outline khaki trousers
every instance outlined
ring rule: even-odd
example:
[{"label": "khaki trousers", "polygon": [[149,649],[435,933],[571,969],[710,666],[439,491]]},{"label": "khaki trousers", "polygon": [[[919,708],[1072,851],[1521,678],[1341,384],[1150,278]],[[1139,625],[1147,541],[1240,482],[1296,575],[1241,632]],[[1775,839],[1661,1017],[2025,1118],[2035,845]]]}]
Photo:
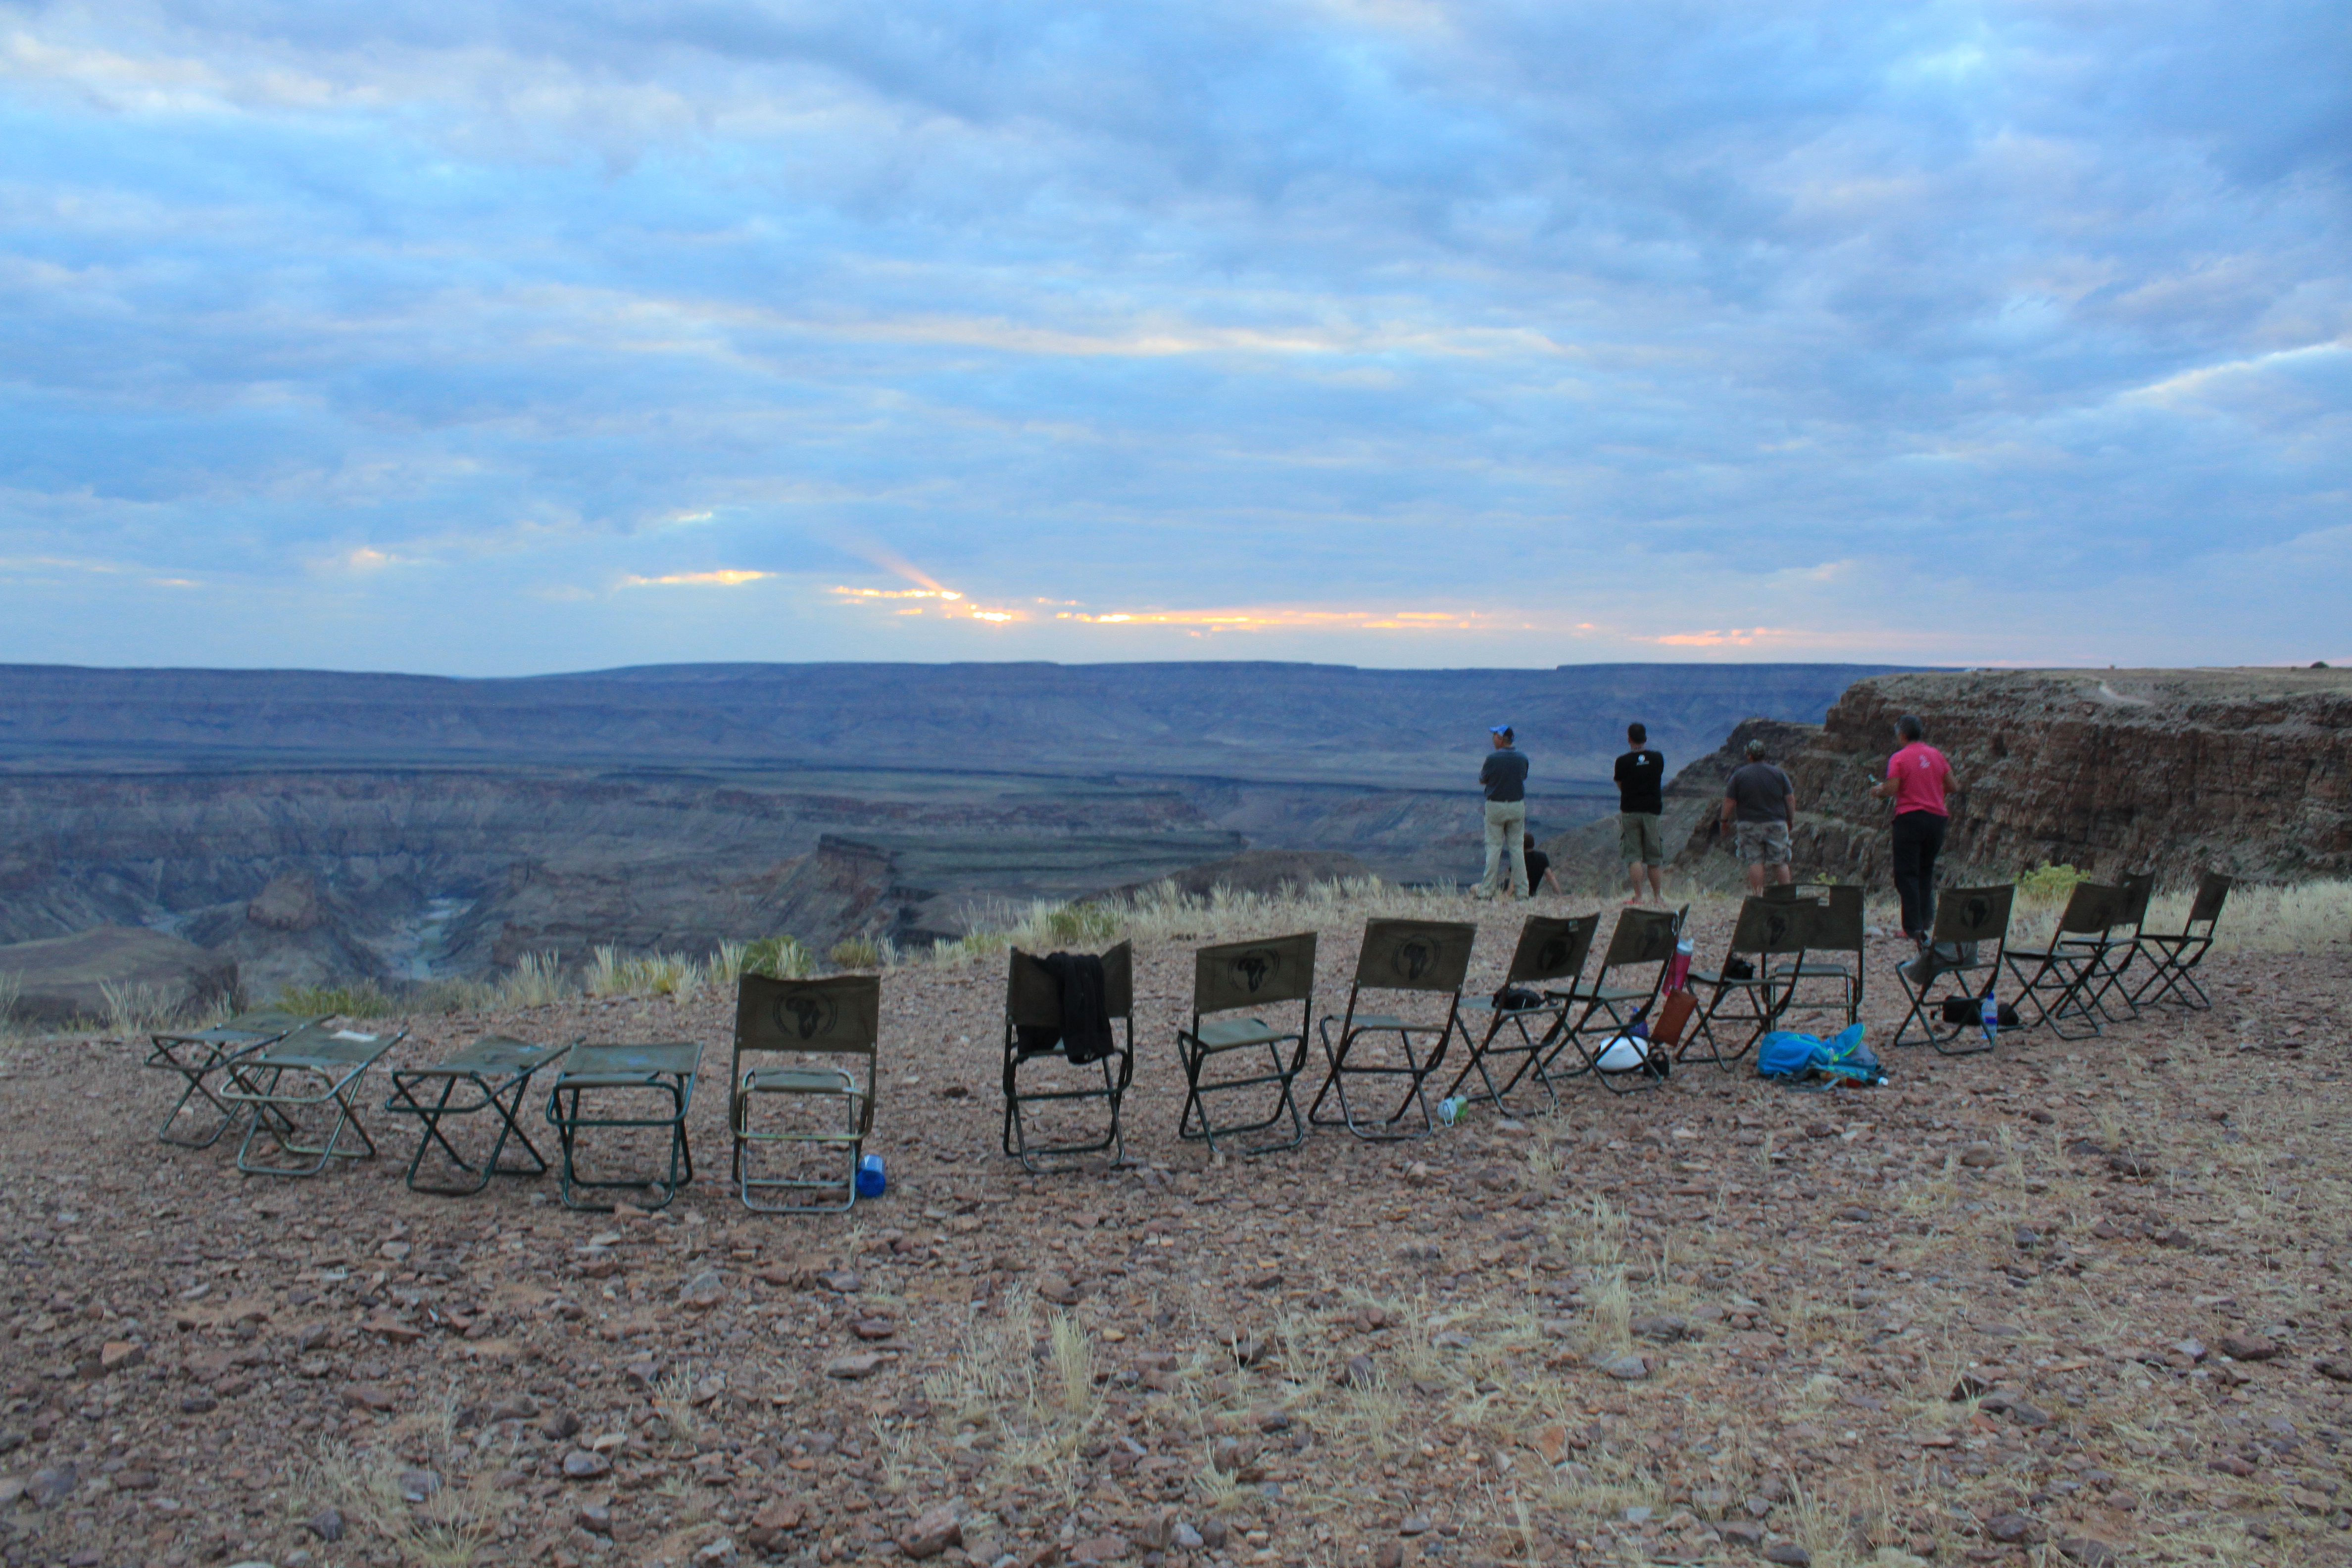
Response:
[{"label": "khaki trousers", "polygon": [[1487,801],[1485,805],[1486,865],[1477,891],[1480,896],[1491,896],[1500,890],[1500,877],[1503,857],[1507,853],[1510,885],[1516,895],[1525,898],[1528,891],[1524,840],[1527,809],[1525,800],[1511,802]]}]

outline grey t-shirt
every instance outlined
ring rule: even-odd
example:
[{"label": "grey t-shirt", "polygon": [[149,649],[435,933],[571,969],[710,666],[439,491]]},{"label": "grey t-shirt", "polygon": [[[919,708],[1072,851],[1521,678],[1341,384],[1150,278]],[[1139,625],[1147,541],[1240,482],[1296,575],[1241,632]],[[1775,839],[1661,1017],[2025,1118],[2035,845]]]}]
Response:
[{"label": "grey t-shirt", "polygon": [[1490,802],[1518,802],[1524,799],[1524,783],[1528,772],[1528,760],[1513,748],[1507,746],[1492,750],[1481,766],[1480,781],[1485,789],[1485,798]]},{"label": "grey t-shirt", "polygon": [[1745,822],[1789,821],[1788,798],[1794,791],[1787,774],[1775,764],[1759,761],[1748,763],[1735,771],[1727,782],[1726,797],[1736,805],[1736,820]]}]

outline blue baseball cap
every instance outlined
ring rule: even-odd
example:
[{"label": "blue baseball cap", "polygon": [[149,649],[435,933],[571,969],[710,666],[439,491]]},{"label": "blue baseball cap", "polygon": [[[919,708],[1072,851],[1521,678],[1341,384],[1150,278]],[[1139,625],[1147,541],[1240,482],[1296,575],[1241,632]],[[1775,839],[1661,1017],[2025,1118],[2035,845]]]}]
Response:
[{"label": "blue baseball cap", "polygon": [[1513,727],[1507,724],[1490,727],[1490,733],[1497,735],[1514,734]]}]

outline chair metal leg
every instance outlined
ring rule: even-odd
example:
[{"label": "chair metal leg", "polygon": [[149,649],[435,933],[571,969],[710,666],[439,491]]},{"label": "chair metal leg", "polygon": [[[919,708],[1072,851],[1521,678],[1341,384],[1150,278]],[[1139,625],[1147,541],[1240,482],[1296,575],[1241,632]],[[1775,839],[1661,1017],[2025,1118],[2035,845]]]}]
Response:
[{"label": "chair metal leg", "polygon": [[[865,1095],[856,1090],[829,1095],[797,1092],[794,1099],[840,1099],[845,1118],[843,1131],[837,1133],[761,1133],[752,1128],[752,1105],[763,1096],[759,1092],[739,1093],[732,1116],[733,1148],[730,1175],[742,1205],[754,1212],[778,1214],[845,1213],[857,1202],[856,1172],[862,1154]],[[752,1150],[761,1144],[788,1144],[841,1153],[845,1162],[840,1181],[825,1177],[754,1175]],[[798,1203],[762,1200],[775,1194],[829,1193],[840,1190],[842,1201]]]},{"label": "chair metal leg", "polygon": [[[1308,1132],[1296,1102],[1294,1080],[1304,1060],[1304,1039],[1286,1069],[1278,1041],[1260,1043],[1267,1052],[1269,1071],[1243,1078],[1203,1081],[1202,1075],[1226,1052],[1188,1045],[1180,1031],[1179,1056],[1187,1076],[1187,1098],[1179,1121],[1180,1140],[1204,1142],[1213,1152],[1250,1157],[1297,1148],[1304,1142]],[[1208,1117],[1208,1097],[1246,1090],[1261,1090],[1270,1085],[1276,1090],[1273,1109],[1266,1117],[1253,1122],[1216,1124]],[[1261,1131],[1280,1124],[1286,1118],[1292,1126],[1289,1139],[1245,1147],[1223,1148],[1216,1140]]]},{"label": "chair metal leg", "polygon": [[[254,1110],[237,1155],[236,1165],[243,1173],[300,1177],[318,1174],[334,1159],[373,1159],[379,1152],[358,1114],[354,1096],[364,1072],[350,1073],[338,1081],[307,1070],[269,1067],[268,1083],[254,1093]],[[298,1105],[332,1106],[335,1121],[324,1142],[313,1144],[299,1142],[299,1129],[286,1107]],[[286,1070],[304,1071],[328,1086],[322,1094],[296,1100],[278,1097],[278,1087]],[[305,1165],[263,1164],[252,1159],[256,1141],[266,1132],[284,1153],[311,1157]],[[347,1150],[341,1146],[346,1130],[358,1140],[358,1147]],[[257,1086],[239,1075],[239,1089],[257,1089]]]},{"label": "chair metal leg", "polygon": [[[568,1209],[608,1212],[614,1205],[583,1201],[579,1194],[608,1190],[646,1192],[653,1200],[642,1205],[653,1211],[666,1207],[693,1177],[692,1159],[685,1128],[686,1091],[680,1084],[658,1081],[627,1086],[630,1089],[661,1090],[672,1097],[673,1114],[667,1118],[583,1118],[580,1104],[583,1089],[560,1087],[551,1092],[546,1115],[558,1130],[562,1153],[560,1184],[561,1199]],[[666,1174],[656,1177],[592,1179],[580,1174],[577,1154],[578,1132],[583,1128],[667,1128],[671,1135]],[[570,1096],[569,1115],[559,1109],[565,1094]]]},{"label": "chair metal leg", "polygon": [[[1401,1142],[1427,1138],[1437,1126],[1423,1093],[1423,1081],[1443,1058],[1444,1041],[1441,1038],[1435,1052],[1425,1065],[1412,1046],[1412,1030],[1356,1030],[1344,1035],[1335,1050],[1328,1031],[1333,1019],[1325,1018],[1320,1027],[1328,1067],[1325,1081],[1309,1109],[1308,1119],[1313,1125],[1344,1126],[1358,1137],[1370,1142]],[[1349,1097],[1345,1079],[1349,1077],[1402,1077],[1408,1079],[1406,1089],[1389,1116],[1376,1122],[1360,1120]],[[1346,1060],[1357,1040],[1372,1033],[1397,1033],[1407,1065],[1402,1068],[1349,1066]],[[1418,1108],[1422,1124],[1418,1129],[1394,1130],[1409,1110]],[[1340,1114],[1337,1120],[1318,1115],[1326,1099],[1336,1095]]]}]

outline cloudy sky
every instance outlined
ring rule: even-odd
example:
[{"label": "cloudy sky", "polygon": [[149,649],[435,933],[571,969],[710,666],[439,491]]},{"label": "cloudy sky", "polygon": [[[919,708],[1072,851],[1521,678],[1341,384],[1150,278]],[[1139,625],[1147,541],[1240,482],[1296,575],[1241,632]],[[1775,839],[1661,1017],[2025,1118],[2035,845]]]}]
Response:
[{"label": "cloudy sky", "polygon": [[1177,5],[792,0],[165,0],[0,4],[0,661],[312,666],[489,674],[702,659],[1282,658],[1406,666],[1790,658],[1975,663],[2280,663],[2352,655],[2352,27],[2341,0],[1908,5],[1194,0]]}]

